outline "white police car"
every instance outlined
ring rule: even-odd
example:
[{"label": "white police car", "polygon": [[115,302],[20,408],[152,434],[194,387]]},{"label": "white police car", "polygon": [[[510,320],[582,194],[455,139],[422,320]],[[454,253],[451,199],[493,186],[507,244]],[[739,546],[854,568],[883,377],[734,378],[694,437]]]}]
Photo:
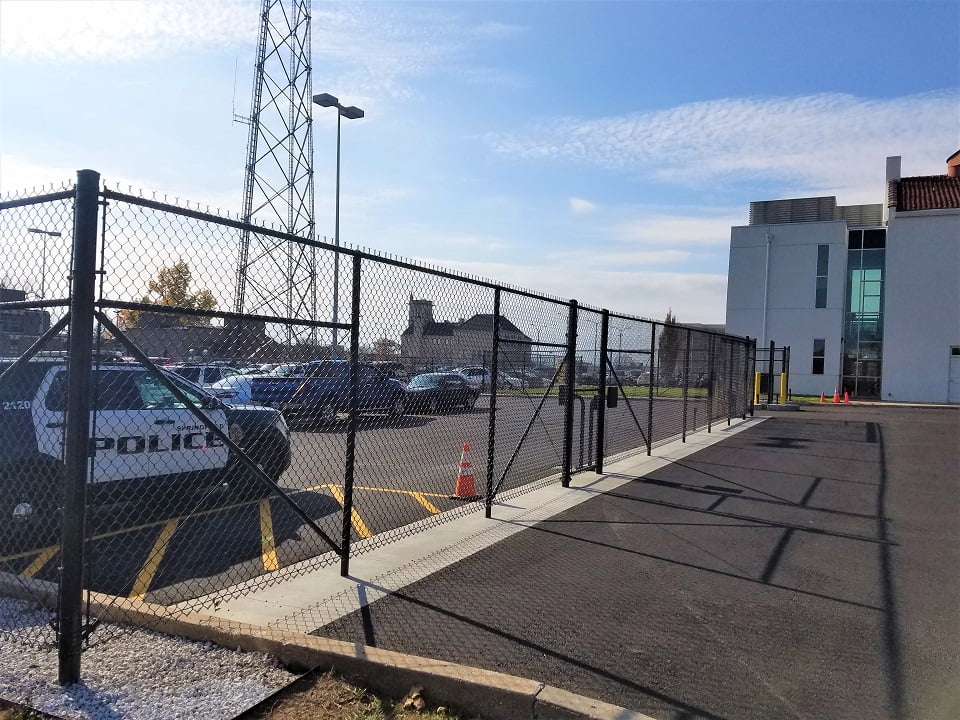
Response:
[{"label": "white police car", "polygon": [[[275,482],[290,463],[289,432],[281,413],[267,407],[227,405],[191,383],[171,374],[165,375],[199,407],[208,420],[200,421],[156,376],[139,364],[112,361],[95,364],[90,456],[93,464],[87,498],[94,503],[128,497],[140,502],[151,502],[160,490],[186,491],[218,484],[267,490],[210,429],[214,425],[227,434]],[[64,474],[63,460],[67,378],[66,358],[36,358],[18,367],[0,383],[0,539],[20,521],[36,515],[48,518],[62,502]],[[11,366],[11,361],[0,360],[0,374]]]}]

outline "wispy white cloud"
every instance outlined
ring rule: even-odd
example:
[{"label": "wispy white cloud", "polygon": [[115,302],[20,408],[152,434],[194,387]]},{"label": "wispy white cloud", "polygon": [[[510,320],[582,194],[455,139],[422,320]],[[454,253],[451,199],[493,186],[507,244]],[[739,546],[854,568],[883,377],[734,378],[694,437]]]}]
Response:
[{"label": "wispy white cloud", "polygon": [[[349,87],[351,101],[372,106],[376,99],[416,97],[415,79],[436,72],[455,73],[467,82],[516,89],[526,87],[530,80],[517,72],[477,62],[477,54],[492,43],[507,41],[526,31],[523,27],[495,22],[467,23],[452,9],[427,6],[356,3],[313,4],[311,44],[315,85],[334,93]],[[258,36],[259,2],[255,0],[218,0],[209,3],[192,0],[44,0],[40,2],[5,0],[0,3],[0,41],[4,58],[12,60],[72,62],[81,61],[122,62],[137,59],[230,48],[252,56]]]},{"label": "wispy white cloud", "polygon": [[586,214],[594,212],[597,208],[595,204],[585,199],[577,197],[571,197],[569,200],[569,209],[571,213],[579,215],[580,214]]},{"label": "wispy white cloud", "polygon": [[622,221],[612,229],[611,235],[618,241],[635,244],[666,247],[689,246],[726,246],[730,238],[730,227],[746,223],[746,209],[739,212],[725,211],[715,211],[707,215],[695,214],[693,210],[686,214],[665,214],[653,212]]},{"label": "wispy white cloud", "polygon": [[[956,149],[960,95],[953,89],[885,99],[868,99],[838,92],[796,97],[736,98],[690,103],[663,110],[596,119],[565,117],[541,122],[520,133],[487,135],[486,140],[494,151],[528,159],[559,159],[691,186],[700,186],[732,179],[777,179],[799,189],[830,188],[830,194],[861,193],[868,182],[875,203],[877,175],[881,177],[884,157],[899,154],[912,163],[918,174],[943,172],[943,159]],[[844,196],[843,202],[859,202]]]},{"label": "wispy white cloud", "polygon": [[45,0],[41,2],[0,2],[0,42],[4,56],[11,59],[71,61],[88,60],[125,61],[133,58],[163,55],[195,49],[252,45],[256,37],[258,18],[256,4],[242,0],[220,0],[216,2],[196,2],[189,0],[168,0],[164,2],[133,0],[113,1]]},{"label": "wispy white cloud", "polygon": [[581,250],[551,253],[546,256],[548,260],[563,262],[567,267],[621,269],[639,266],[659,265],[683,263],[691,259],[692,253],[688,251],[667,249],[657,250],[623,251],[607,251]]},{"label": "wispy white cloud", "polygon": [[604,307],[646,318],[663,319],[670,308],[682,322],[722,323],[725,317],[726,277],[720,274],[587,269],[571,273],[567,264],[548,262],[532,265],[485,262],[465,262],[431,258],[421,258],[428,264],[441,266],[479,277],[494,278],[499,282],[523,288],[534,288],[549,295],[562,298],[575,298],[585,305]]},{"label": "wispy white cloud", "polygon": [[501,40],[512,39],[526,32],[526,28],[518,25],[494,21],[484,21],[472,26],[468,26],[465,30],[466,34],[485,39]]}]

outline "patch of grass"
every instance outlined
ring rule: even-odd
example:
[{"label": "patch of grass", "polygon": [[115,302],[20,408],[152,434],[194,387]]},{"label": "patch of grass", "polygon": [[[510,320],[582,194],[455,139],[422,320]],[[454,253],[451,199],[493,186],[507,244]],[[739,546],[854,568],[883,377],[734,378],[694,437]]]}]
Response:
[{"label": "patch of grass", "polygon": [[53,717],[39,711],[17,705],[0,699],[0,720],[49,720]]},{"label": "patch of grass", "polygon": [[[404,699],[397,700],[372,693],[329,672],[314,671],[301,678],[283,690],[267,704],[248,711],[238,717],[243,720],[482,720],[480,716],[464,716],[443,707],[431,706],[427,692],[418,687],[413,688]],[[57,720],[55,717],[0,699],[0,720]]]},{"label": "patch of grass", "polygon": [[397,700],[372,693],[329,672],[316,671],[305,676],[281,692],[269,705],[241,715],[242,720],[333,720],[483,720],[474,716],[468,718],[444,707],[430,706],[428,695],[421,687],[412,688],[405,698]]},{"label": "patch of grass", "polygon": [[[654,398],[683,398],[683,389],[679,387],[658,387],[654,386]],[[649,394],[648,386],[623,385],[623,395],[630,398],[646,398]],[[597,394],[598,387],[594,386],[577,386],[576,393],[586,398]],[[705,398],[709,395],[707,388],[688,388],[687,393],[688,398]],[[508,394],[513,395],[522,395],[525,391],[504,391],[498,390],[498,395]],[[531,389],[525,392],[532,396],[542,395],[543,390]],[[559,391],[556,386],[551,390],[550,395],[557,395]]]}]

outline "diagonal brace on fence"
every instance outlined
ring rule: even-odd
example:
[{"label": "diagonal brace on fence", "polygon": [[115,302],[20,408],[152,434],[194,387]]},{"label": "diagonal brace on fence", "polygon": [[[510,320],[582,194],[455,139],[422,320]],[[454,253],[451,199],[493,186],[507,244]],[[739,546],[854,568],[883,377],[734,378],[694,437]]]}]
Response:
[{"label": "diagonal brace on fence", "polygon": [[98,320],[118,339],[128,352],[153,373],[189,411],[208,427],[210,431],[234,453],[247,470],[252,471],[257,479],[272,490],[319,536],[341,556],[343,552],[342,548],[327,535],[308,514],[287,495],[282,488],[264,473],[228,435],[214,424],[206,414],[199,408],[138,348],[100,311],[95,311]]}]

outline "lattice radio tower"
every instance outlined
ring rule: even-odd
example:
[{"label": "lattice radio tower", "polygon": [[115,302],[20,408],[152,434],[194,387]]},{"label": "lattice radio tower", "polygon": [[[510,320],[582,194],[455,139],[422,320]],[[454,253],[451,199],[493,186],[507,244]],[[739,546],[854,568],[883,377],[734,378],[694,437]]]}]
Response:
[{"label": "lattice radio tower", "polygon": [[[311,0],[262,0],[258,48],[249,118],[234,117],[249,126],[243,205],[243,222],[279,224],[286,233],[314,239],[314,210],[311,55]],[[308,246],[243,230],[241,236],[235,300],[235,312],[301,319],[316,319],[316,252]],[[293,325],[288,325],[287,342],[295,342]]]}]

